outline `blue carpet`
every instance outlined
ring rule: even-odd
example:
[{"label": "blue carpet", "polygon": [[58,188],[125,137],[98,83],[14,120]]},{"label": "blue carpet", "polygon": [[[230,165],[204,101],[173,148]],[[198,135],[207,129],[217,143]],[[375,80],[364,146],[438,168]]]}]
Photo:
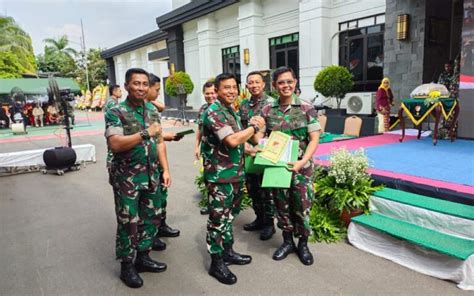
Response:
[{"label": "blue carpet", "polygon": [[[457,140],[453,142],[445,140],[439,140],[437,146],[433,146],[431,137],[427,137],[420,140],[413,140],[401,143],[390,144],[366,148],[366,153],[369,159],[372,168],[398,173],[416,176],[465,185],[474,186],[474,141],[464,140]],[[321,159],[328,159],[328,155],[317,157]]]}]

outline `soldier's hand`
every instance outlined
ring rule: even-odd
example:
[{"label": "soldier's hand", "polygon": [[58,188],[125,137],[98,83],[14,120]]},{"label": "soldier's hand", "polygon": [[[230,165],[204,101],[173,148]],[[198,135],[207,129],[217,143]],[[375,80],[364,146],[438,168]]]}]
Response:
[{"label": "soldier's hand", "polygon": [[250,119],[250,124],[255,125],[256,125],[261,129],[263,129],[265,126],[265,120],[260,116],[255,116]]},{"label": "soldier's hand", "polygon": [[179,141],[185,136],[183,135],[178,135],[175,133],[173,133],[173,141]]},{"label": "soldier's hand", "polygon": [[253,157],[255,157],[255,156],[258,151],[256,148],[251,146],[250,144],[246,143],[245,144],[244,149],[244,153],[247,155],[249,155]]},{"label": "soldier's hand", "polygon": [[200,159],[200,148],[199,146],[195,146],[194,153],[195,159],[198,160]]},{"label": "soldier's hand", "polygon": [[301,160],[299,160],[295,162],[288,162],[288,170],[293,172],[298,173],[300,169],[304,167],[305,164],[306,163]]},{"label": "soldier's hand", "polygon": [[155,137],[161,134],[161,125],[159,123],[155,122],[153,124],[152,123],[148,129],[147,129],[149,134],[151,137]]},{"label": "soldier's hand", "polygon": [[162,184],[165,188],[169,188],[171,185],[171,177],[169,171],[164,171],[162,174],[163,183]]}]

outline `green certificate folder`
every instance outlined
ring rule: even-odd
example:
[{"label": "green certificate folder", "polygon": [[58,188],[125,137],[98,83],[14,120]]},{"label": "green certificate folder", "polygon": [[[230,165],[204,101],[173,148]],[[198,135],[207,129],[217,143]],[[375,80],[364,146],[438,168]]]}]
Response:
[{"label": "green certificate folder", "polygon": [[[265,166],[269,166],[286,167],[288,163],[281,161],[274,163],[269,160],[262,157],[261,156],[258,152],[255,158],[254,164],[259,165]],[[296,161],[298,156],[299,142],[299,141],[294,140],[293,139],[291,143],[292,147],[291,161]]]},{"label": "green certificate folder", "polygon": [[182,131],[176,133],[177,136],[182,136],[190,134],[193,134],[194,132],[194,130],[193,129],[190,129]]},{"label": "green certificate folder", "polygon": [[293,172],[288,170],[286,167],[266,167],[264,170],[263,178],[261,186],[263,188],[290,188],[292,175]]},{"label": "green certificate folder", "polygon": [[246,155],[244,160],[245,162],[245,172],[251,174],[262,174],[264,171],[264,166],[254,164],[255,157],[249,156],[251,155]]}]

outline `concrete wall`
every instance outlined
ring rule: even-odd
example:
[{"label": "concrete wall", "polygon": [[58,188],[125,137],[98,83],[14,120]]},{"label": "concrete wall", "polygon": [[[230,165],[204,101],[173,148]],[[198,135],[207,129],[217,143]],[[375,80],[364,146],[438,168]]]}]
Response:
[{"label": "concrete wall", "polygon": [[[425,0],[412,1],[408,0],[398,1],[400,0],[387,0],[387,6],[385,32],[384,59],[384,76],[389,77],[391,81],[391,87],[397,102],[402,98],[407,98],[413,89],[423,82],[424,45],[425,37]],[[396,17],[401,14],[410,14],[409,40],[396,40]]]}]

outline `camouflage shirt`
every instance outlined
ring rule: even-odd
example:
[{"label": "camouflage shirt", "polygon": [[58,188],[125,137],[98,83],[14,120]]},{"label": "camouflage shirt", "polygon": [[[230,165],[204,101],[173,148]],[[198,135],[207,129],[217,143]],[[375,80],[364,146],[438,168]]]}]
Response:
[{"label": "camouflage shirt", "polygon": [[105,113],[113,107],[117,106],[119,103],[118,104],[118,99],[113,98],[115,97],[109,96],[111,97],[108,97],[105,103],[103,108],[104,112]]},{"label": "camouflage shirt", "polygon": [[[153,136],[150,140],[144,141],[127,151],[113,154],[110,171],[111,182],[128,187],[132,187],[136,190],[146,190],[153,189],[159,181],[157,145],[159,138]],[[113,135],[120,135],[125,136],[137,133],[144,129],[148,128],[152,123],[156,122],[160,123],[159,115],[155,108],[152,104],[147,102],[142,106],[135,107],[130,105],[128,99],[112,108],[105,113],[106,128],[105,137],[107,138]]]},{"label": "camouflage shirt", "polygon": [[211,104],[210,104],[206,102],[200,108],[198,112],[196,123],[200,126],[202,126],[202,118],[203,114],[204,114]]},{"label": "camouflage shirt", "polygon": [[243,101],[239,109],[241,120],[244,129],[248,127],[248,122],[253,116],[260,115],[263,108],[266,104],[273,102],[273,98],[264,94],[263,95],[263,96],[255,102],[252,98],[247,100]]},{"label": "camouflage shirt", "polygon": [[[117,100],[111,96],[109,97],[108,97],[106,101],[103,109],[104,111],[104,115],[105,117],[105,113],[113,107],[117,106],[118,104],[118,100]],[[108,147],[106,162],[107,168],[110,168],[112,162],[113,156],[113,154],[109,148]]]},{"label": "camouflage shirt", "polygon": [[244,179],[244,164],[243,159],[244,145],[242,144],[234,148],[229,148],[224,144],[223,139],[228,136],[242,130],[240,118],[230,107],[226,107],[219,102],[221,101],[216,101],[203,113],[202,120],[202,137],[201,152],[203,157],[204,175],[205,179],[209,182],[216,183],[229,183],[242,182]]},{"label": "camouflage shirt", "polygon": [[293,140],[299,140],[298,160],[302,158],[309,143],[309,133],[322,130],[317,118],[317,112],[311,104],[303,101],[294,94],[291,105],[281,107],[278,99],[273,102],[264,106],[261,115],[266,120],[266,137],[273,131],[280,131],[291,136]]}]

